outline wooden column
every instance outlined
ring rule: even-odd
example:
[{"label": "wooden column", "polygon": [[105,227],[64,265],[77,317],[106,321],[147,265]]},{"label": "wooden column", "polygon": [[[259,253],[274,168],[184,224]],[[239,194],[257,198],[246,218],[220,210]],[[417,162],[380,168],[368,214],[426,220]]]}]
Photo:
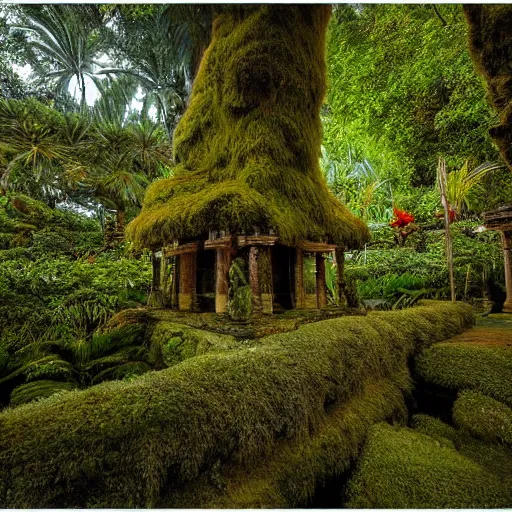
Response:
[{"label": "wooden column", "polygon": [[344,269],[345,257],[344,247],[338,247],[335,252],[336,265],[337,273],[337,289],[339,306],[346,306],[347,302],[345,291]]},{"label": "wooden column", "polygon": [[271,254],[272,248],[268,246],[262,246],[259,250],[258,267],[260,284],[262,307],[263,313],[272,314],[273,312],[273,287],[272,264],[272,256]]},{"label": "wooden column", "polygon": [[325,259],[322,253],[316,253],[316,283],[317,305],[318,308],[324,308],[327,304],[326,284],[325,265]]},{"label": "wooden column", "polygon": [[172,273],[171,296],[171,308],[176,309],[178,308],[178,291],[179,287],[178,283],[179,269],[179,256],[171,256],[172,260],[173,268]]},{"label": "wooden column", "polygon": [[259,279],[258,260],[259,255],[259,251],[257,246],[251,246],[249,252],[249,278],[253,301],[253,314],[261,314],[262,310],[261,292]]},{"label": "wooden column", "polygon": [[215,313],[225,313],[227,309],[228,296],[229,280],[230,254],[229,248],[216,248],[216,269],[215,292]]},{"label": "wooden column", "polygon": [[305,304],[304,276],[304,253],[302,249],[298,248],[296,249],[295,270],[294,275],[295,273],[294,293],[295,303],[294,305],[295,309],[304,309],[306,305]]},{"label": "wooden column", "polygon": [[197,252],[185,252],[180,255],[179,290],[178,303],[180,311],[190,311],[194,309],[196,285],[197,263]]},{"label": "wooden column", "polygon": [[503,306],[503,312],[512,313],[512,246],[511,239],[512,231],[501,231],[502,244],[504,255],[505,282],[506,286],[506,298],[505,302]]}]

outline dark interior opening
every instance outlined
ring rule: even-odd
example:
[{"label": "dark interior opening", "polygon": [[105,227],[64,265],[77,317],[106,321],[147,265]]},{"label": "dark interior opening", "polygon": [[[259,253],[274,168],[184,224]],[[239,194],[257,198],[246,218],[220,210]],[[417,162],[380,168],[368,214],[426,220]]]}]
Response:
[{"label": "dark interior opening", "polygon": [[208,251],[199,251],[197,254],[197,270],[196,293],[197,306],[200,311],[213,312],[215,311],[215,251],[206,250]]},{"label": "dark interior opening", "polygon": [[293,309],[293,302],[292,298],[294,278],[293,278],[295,255],[294,249],[292,248],[279,245],[275,245],[272,249],[272,265],[273,287],[274,294],[273,299],[273,306],[274,312],[278,313],[285,310]]}]

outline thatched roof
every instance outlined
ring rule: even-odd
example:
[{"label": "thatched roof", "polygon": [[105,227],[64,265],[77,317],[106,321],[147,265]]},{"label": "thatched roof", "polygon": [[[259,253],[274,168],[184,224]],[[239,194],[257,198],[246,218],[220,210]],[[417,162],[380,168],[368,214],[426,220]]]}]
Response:
[{"label": "thatched roof", "polygon": [[274,229],[283,243],[293,245],[302,239],[331,242],[351,247],[359,246],[369,237],[365,224],[352,215],[329,191],[319,168],[319,159],[322,133],[319,113],[325,90],[325,32],[330,13],[329,6],[264,5],[226,9],[215,19],[212,43],[205,53],[193,89],[189,106],[175,132],[175,155],[177,166],[173,177],[157,181],[148,188],[141,214],[128,226],[128,233],[137,246],[156,247],[174,240],[205,236],[209,230],[226,230],[234,234],[253,233],[255,228],[263,232]]},{"label": "thatched roof", "polygon": [[478,71],[486,80],[489,98],[499,115],[500,123],[489,130],[491,136],[498,147],[503,158],[512,171],[512,5],[503,5],[465,5],[464,9],[469,26],[470,53]]}]

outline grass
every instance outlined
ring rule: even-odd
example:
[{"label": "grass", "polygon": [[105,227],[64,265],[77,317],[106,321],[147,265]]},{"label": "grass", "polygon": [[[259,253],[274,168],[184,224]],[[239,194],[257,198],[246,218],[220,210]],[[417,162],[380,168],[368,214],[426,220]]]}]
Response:
[{"label": "grass", "polygon": [[[283,479],[285,493],[292,501],[308,494],[313,477],[328,478],[317,459],[322,456],[322,430],[339,407],[364,394],[368,382],[384,380],[402,390],[411,385],[406,362],[417,349],[457,334],[473,323],[471,308],[462,304],[432,304],[400,311],[334,319],[300,326],[296,331],[277,334],[260,339],[250,348],[192,357],[166,370],[150,372],[126,382],[107,382],[83,391],[72,391],[0,413],[0,502],[6,507],[26,508],[31,507],[149,507],[163,504],[162,496],[169,487],[184,489],[204,474],[233,465],[243,471],[271,461],[281,447],[302,445],[305,454],[311,453],[310,464],[298,480],[300,489],[295,492],[293,475]],[[385,417],[389,411],[389,403],[377,400],[377,416]],[[333,429],[325,441],[336,446]],[[302,458],[295,458],[295,467],[300,469]],[[366,427],[357,427],[358,437]],[[356,443],[347,438],[348,448]]]},{"label": "grass", "polygon": [[436,439],[419,432],[406,428],[399,428],[380,423],[372,427],[355,474],[349,485],[347,507],[352,508],[495,508],[508,507],[512,502],[512,494],[509,487],[499,478],[451,447],[441,443]]}]

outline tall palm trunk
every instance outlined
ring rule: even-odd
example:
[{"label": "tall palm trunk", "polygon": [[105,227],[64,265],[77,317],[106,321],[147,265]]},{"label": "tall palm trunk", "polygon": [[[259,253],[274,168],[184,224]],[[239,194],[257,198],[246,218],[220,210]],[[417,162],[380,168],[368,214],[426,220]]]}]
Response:
[{"label": "tall palm trunk", "polygon": [[126,214],[124,207],[119,207],[116,211],[116,230],[119,235],[119,233],[123,234],[126,222],[125,214]]}]

